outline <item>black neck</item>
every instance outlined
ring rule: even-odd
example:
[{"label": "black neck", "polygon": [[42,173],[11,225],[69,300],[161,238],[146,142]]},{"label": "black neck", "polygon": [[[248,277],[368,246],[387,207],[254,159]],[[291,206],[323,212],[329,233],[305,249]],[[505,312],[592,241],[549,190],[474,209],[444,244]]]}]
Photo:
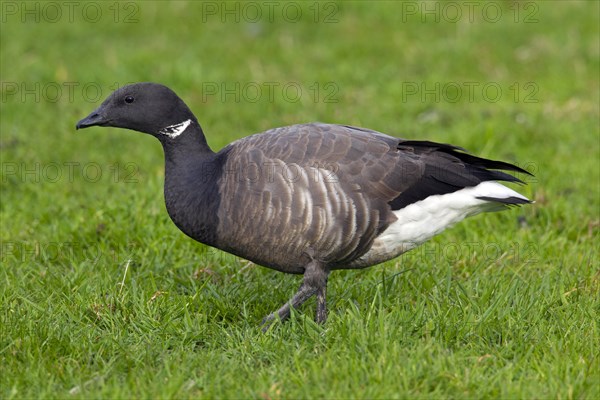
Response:
[{"label": "black neck", "polygon": [[156,136],[161,142],[164,150],[166,163],[170,162],[175,164],[186,163],[193,159],[198,160],[209,157],[215,153],[209,147],[203,132],[195,117],[186,130],[179,135],[173,138],[166,135],[158,134]]},{"label": "black neck", "polygon": [[165,159],[165,181],[164,192],[167,209],[172,221],[187,235],[200,242],[211,245],[215,243],[218,220],[217,214],[220,201],[217,183],[219,162],[216,155],[210,148],[199,125],[194,121],[185,131],[175,138],[159,137],[164,149]]}]

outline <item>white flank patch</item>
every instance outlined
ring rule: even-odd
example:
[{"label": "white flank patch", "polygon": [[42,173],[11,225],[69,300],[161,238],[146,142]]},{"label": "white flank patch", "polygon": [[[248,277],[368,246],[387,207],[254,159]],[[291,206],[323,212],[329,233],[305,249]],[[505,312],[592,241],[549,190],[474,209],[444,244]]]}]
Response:
[{"label": "white flank patch", "polygon": [[524,196],[494,181],[486,181],[474,187],[467,188],[448,194],[431,196],[393,212],[398,220],[391,224],[380,236],[376,238],[371,249],[362,258],[366,260],[376,258],[391,259],[421,244],[437,234],[459,222],[465,218],[486,211],[495,211],[505,208],[501,203],[478,199],[478,197],[488,197],[502,199],[513,197],[527,200]]},{"label": "white flank patch", "polygon": [[186,130],[187,128],[191,123],[191,119],[186,120],[180,123],[168,126],[160,130],[159,133],[162,134],[166,135],[171,138],[174,138],[178,136]]}]

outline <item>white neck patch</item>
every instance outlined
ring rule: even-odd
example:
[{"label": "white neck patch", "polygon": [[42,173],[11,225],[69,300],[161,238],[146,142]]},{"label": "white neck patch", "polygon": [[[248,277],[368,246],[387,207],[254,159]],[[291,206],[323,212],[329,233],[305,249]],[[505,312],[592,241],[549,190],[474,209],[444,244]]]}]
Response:
[{"label": "white neck patch", "polygon": [[187,120],[177,124],[171,125],[161,129],[158,133],[161,134],[166,135],[171,138],[175,138],[185,131],[187,128],[191,123],[191,119]]}]

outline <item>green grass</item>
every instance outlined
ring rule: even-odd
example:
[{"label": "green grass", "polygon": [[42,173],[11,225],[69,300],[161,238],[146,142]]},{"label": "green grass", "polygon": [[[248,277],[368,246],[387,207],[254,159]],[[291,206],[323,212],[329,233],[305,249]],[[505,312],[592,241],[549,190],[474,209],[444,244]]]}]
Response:
[{"label": "green grass", "polygon": [[[103,12],[97,23],[82,18],[83,3],[78,3],[71,23],[64,5],[60,19],[42,2],[3,2],[1,32],[1,137],[0,398],[499,398],[599,399],[600,395],[600,276],[598,259],[599,199],[599,2],[497,2],[503,16],[495,23],[477,7],[471,23],[466,12],[453,24],[454,11],[438,4],[441,20],[408,12],[423,3],[320,3],[316,23],[313,3],[302,3],[303,17],[292,23],[282,16],[280,2],[271,23],[265,16],[256,24],[209,15],[206,4],[225,7],[224,3],[121,3],[116,22],[112,2],[94,4]],[[173,87],[196,113],[214,150],[246,135],[282,125],[316,120],[365,126],[399,136],[455,143],[483,156],[515,162],[536,173],[520,191],[537,201],[533,206],[472,218],[394,261],[362,271],[333,272],[329,285],[330,318],[323,328],[314,324],[314,300],[264,335],[259,328],[261,318],[290,298],[301,278],[268,270],[193,242],[178,231],[167,216],[162,199],[163,164],[161,146],[151,137],[110,128],[74,132],[75,122],[89,113],[118,84],[150,80]],[[237,84],[299,84],[303,94],[296,103],[277,90],[271,102],[267,95],[207,95],[205,89]],[[498,99],[477,89],[471,100],[465,82],[502,88]],[[435,94],[409,94],[423,83]],[[83,86],[102,89],[102,96],[83,92]],[[137,22],[124,23],[127,12],[136,11]],[[35,10],[22,21],[23,6]],[[457,84],[463,97],[455,102]],[[324,21],[332,11],[336,21]],[[67,85],[76,85],[72,98]]]}]

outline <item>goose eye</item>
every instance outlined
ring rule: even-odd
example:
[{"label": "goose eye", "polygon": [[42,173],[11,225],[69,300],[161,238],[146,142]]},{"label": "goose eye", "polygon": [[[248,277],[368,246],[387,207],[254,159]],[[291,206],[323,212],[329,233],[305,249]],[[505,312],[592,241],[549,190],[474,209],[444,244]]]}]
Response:
[{"label": "goose eye", "polygon": [[126,96],[125,98],[125,102],[128,103],[133,103],[134,101],[134,100],[133,96]]}]

